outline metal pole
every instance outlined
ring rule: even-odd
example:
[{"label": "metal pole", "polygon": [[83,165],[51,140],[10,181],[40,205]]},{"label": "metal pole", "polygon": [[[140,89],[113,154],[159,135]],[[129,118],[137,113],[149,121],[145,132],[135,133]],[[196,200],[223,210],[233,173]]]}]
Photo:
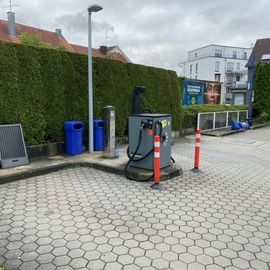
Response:
[{"label": "metal pole", "polygon": [[93,151],[93,89],[92,70],[92,50],[91,31],[91,12],[88,12],[88,91],[89,111],[89,153],[92,153]]}]

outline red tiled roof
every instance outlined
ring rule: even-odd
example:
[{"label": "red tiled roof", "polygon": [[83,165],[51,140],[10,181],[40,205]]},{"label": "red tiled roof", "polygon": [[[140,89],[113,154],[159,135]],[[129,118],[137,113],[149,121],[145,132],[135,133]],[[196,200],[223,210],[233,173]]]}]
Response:
[{"label": "red tiled roof", "polygon": [[[43,41],[50,44],[54,47],[65,46],[69,52],[72,52],[80,54],[88,55],[88,48],[84,46],[69,43],[64,37],[60,37],[54,32],[49,31],[20,24],[16,23],[16,32],[17,36],[13,37],[9,34],[8,29],[8,22],[0,19],[0,40],[8,41],[16,43],[21,43],[19,36],[23,33],[27,33],[31,35],[39,36]],[[92,54],[93,52],[93,57],[98,57],[105,58],[107,57],[116,60],[124,62],[130,62],[128,58],[124,55],[120,53],[111,51],[117,46],[107,47],[107,54],[103,54],[100,49],[93,49]]]},{"label": "red tiled roof", "polygon": [[[116,47],[108,47],[107,50],[107,54],[103,54],[100,50],[101,49],[94,49],[93,47],[92,51],[93,57],[108,58],[126,63],[129,62],[125,56],[120,53],[111,52],[112,49]],[[74,44],[70,44],[73,48],[75,53],[81,54],[88,55],[88,47],[83,46]]]},{"label": "red tiled roof", "polygon": [[21,43],[20,40],[19,36],[23,33],[27,33],[32,35],[39,36],[44,42],[49,43],[54,47],[61,46],[65,46],[70,52],[74,52],[73,47],[68,43],[66,39],[62,37],[58,37],[56,33],[54,32],[49,31],[24,25],[16,23],[16,32],[17,36],[15,37],[10,36],[8,32],[8,22],[3,20],[0,20],[0,40],[9,41],[17,43]]}]

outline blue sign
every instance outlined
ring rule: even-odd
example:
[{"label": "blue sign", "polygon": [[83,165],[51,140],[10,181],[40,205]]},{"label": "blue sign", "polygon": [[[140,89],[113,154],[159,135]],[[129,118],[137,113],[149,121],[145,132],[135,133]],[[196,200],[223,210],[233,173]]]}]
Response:
[{"label": "blue sign", "polygon": [[184,93],[183,100],[183,105],[187,105],[203,104],[203,99],[205,87],[205,83],[201,82],[185,80],[184,83],[184,88],[183,95]]}]

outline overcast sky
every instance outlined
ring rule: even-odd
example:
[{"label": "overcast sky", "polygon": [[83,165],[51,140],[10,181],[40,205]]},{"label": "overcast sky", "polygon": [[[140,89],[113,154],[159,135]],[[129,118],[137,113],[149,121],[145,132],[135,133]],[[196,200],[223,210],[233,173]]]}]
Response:
[{"label": "overcast sky", "polygon": [[[106,44],[106,26],[108,34],[107,46],[118,45],[132,62],[179,71],[177,64],[186,59],[187,51],[206,45],[213,44],[248,47],[259,38],[270,37],[270,0],[264,0],[175,0],[101,0],[93,2],[86,0],[11,0],[14,4],[19,5],[13,8],[16,14],[16,22],[52,31],[56,28],[61,28],[64,36],[69,42],[87,46],[87,7],[93,3],[103,5],[103,10],[92,15],[92,39],[93,47],[98,47]],[[0,0],[0,18],[5,20],[8,9],[3,7],[9,4],[9,0]]]}]

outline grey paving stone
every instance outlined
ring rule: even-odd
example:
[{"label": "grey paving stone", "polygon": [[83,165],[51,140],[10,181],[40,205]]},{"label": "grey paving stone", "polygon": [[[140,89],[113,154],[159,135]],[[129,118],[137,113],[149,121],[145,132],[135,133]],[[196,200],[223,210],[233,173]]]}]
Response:
[{"label": "grey paving stone", "polygon": [[187,267],[188,265],[180,261],[174,261],[170,263],[170,268],[173,270],[179,270],[179,269],[183,270],[187,270]]},{"label": "grey paving stone", "polygon": [[[9,259],[11,260],[6,260],[4,264],[3,264],[5,268],[10,269],[17,269],[22,265],[22,261],[18,259]],[[32,262],[28,265],[32,265],[32,268],[28,268],[30,269],[28,270],[35,269],[34,267],[33,269],[34,265],[36,267],[36,263],[33,264]],[[21,269],[26,269],[24,265]]]},{"label": "grey paving stone", "polygon": [[[15,264],[11,269],[21,269],[21,264],[27,263],[29,269],[57,267],[57,270],[83,269],[121,269],[125,270],[180,269],[230,270],[237,269],[269,269],[270,242],[269,237],[270,220],[269,211],[265,208],[270,204],[269,184],[266,180],[270,173],[269,156],[264,153],[266,149],[270,150],[269,128],[259,132],[251,131],[230,139],[246,140],[245,136],[264,141],[263,146],[252,146],[229,144],[226,137],[202,142],[203,174],[195,174],[189,171],[193,164],[194,144],[188,141],[176,143],[172,149],[176,162],[184,168],[183,176],[164,182],[161,192],[152,191],[148,185],[129,181],[120,176],[109,174],[89,168],[73,168],[16,182],[1,185],[0,196],[0,263],[4,265]],[[5,200],[1,200],[1,194],[5,196]]]},{"label": "grey paving stone", "polygon": [[69,264],[71,260],[71,258],[65,255],[61,256],[57,256],[53,261],[53,264],[57,266],[57,267],[62,266],[69,265]]},{"label": "grey paving stone", "polygon": [[88,269],[95,270],[103,270],[105,266],[105,263],[103,261],[99,260],[93,260],[89,262],[87,266]]},{"label": "grey paving stone", "polygon": [[86,266],[88,262],[85,258],[74,258],[76,259],[72,259],[70,263],[70,266],[76,269],[82,268]]},{"label": "grey paving stone", "polygon": [[55,270],[56,268],[56,266],[54,264],[50,263],[45,263],[47,264],[43,264],[38,267],[37,270]]},{"label": "grey paving stone", "polygon": [[152,262],[152,266],[156,268],[157,269],[167,269],[169,266],[169,262],[165,261],[167,260],[161,259],[154,259]]},{"label": "grey paving stone", "polygon": [[[34,261],[29,261],[31,262],[25,262],[21,264],[21,263],[20,261],[21,266],[20,264],[20,270],[33,270],[37,269],[39,265],[38,263]],[[8,265],[7,267],[9,267]]]}]

